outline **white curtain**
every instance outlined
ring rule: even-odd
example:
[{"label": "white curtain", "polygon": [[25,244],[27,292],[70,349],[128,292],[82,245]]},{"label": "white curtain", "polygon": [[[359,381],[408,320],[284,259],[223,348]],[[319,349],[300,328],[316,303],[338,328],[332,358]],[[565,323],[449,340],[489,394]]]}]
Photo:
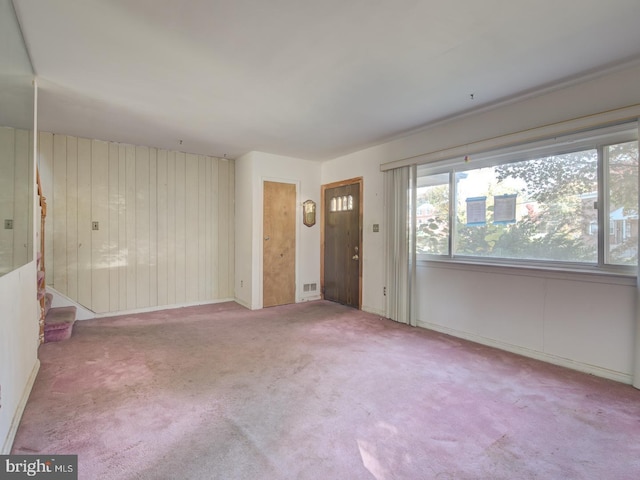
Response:
[{"label": "white curtain", "polygon": [[416,322],[414,301],[415,277],[415,235],[416,166],[409,166],[385,171],[385,212],[387,229],[386,248],[386,316],[393,320],[415,326]]},{"label": "white curtain", "polygon": [[[636,389],[640,389],[640,268],[637,274],[636,306],[636,312],[635,345],[635,356],[633,368],[632,380],[632,384]],[[640,246],[639,251],[640,253]]]},{"label": "white curtain", "polygon": [[[636,285],[637,286],[636,293],[636,314],[635,343],[634,354],[635,354],[632,377],[632,384],[635,388],[640,389],[640,234],[638,237],[638,251],[639,263],[637,272]],[[640,142],[640,118],[638,118],[638,138]],[[639,180],[638,188],[640,191],[640,175],[638,180]],[[637,207],[640,211],[640,202]],[[640,143],[639,144],[640,149]]]}]

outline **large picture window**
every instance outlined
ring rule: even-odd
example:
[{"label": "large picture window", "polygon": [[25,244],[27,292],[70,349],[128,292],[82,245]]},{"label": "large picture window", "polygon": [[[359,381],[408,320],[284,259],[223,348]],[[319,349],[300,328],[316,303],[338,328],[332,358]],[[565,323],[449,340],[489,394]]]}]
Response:
[{"label": "large picture window", "polygon": [[499,151],[417,167],[415,216],[416,220],[416,252],[419,259],[461,260],[562,265],[577,267],[583,266],[624,271],[638,263],[638,153],[637,124],[627,124]]}]

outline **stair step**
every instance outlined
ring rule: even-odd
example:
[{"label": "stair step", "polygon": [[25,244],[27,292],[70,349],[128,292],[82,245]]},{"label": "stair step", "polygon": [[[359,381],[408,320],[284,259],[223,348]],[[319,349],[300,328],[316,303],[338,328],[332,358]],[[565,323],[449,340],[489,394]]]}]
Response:
[{"label": "stair step", "polygon": [[76,319],[76,306],[68,306],[66,307],[61,307],[51,308],[45,318],[45,343],[65,340],[71,337],[73,325]]},{"label": "stair step", "polygon": [[46,293],[45,298],[44,313],[45,317],[45,319],[48,314],[49,310],[50,311],[53,298],[53,295],[50,293]]}]

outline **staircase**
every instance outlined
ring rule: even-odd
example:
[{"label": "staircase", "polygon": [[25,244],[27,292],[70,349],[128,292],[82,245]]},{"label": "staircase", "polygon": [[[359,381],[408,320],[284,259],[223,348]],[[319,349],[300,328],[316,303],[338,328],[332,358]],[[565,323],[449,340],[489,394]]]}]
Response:
[{"label": "staircase", "polygon": [[45,296],[45,311],[44,334],[44,343],[66,340],[70,338],[72,333],[73,325],[76,319],[76,306],[68,306],[51,308],[52,295],[48,293]]},{"label": "staircase", "polygon": [[41,212],[40,245],[40,251],[38,254],[38,270],[37,274],[38,292],[38,299],[41,307],[40,328],[39,338],[41,343],[55,342],[65,340],[70,338],[72,333],[73,325],[76,319],[76,306],[69,306],[52,308],[51,305],[53,296],[46,292],[45,257],[45,235],[46,199],[43,195],[39,172],[38,170],[37,175],[37,185],[40,202]]}]

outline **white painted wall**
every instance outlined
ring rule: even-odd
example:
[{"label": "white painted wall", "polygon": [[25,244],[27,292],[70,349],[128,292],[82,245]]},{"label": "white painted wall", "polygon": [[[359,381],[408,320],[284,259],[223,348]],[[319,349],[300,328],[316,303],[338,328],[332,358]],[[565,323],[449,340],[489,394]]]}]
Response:
[{"label": "white painted wall", "polygon": [[636,64],[609,73],[574,81],[563,88],[557,87],[547,92],[541,92],[480,112],[438,124],[414,134],[368,149],[370,161],[375,157],[382,163],[437,151],[532,128],[559,122],[640,103],[640,90],[637,85],[640,74],[640,64]]},{"label": "white painted wall", "polygon": [[[9,454],[21,417],[40,365],[38,358],[40,306],[37,299],[37,281],[35,253],[36,244],[39,248],[39,238],[35,226],[39,221],[35,214],[36,210],[34,198],[37,194],[34,187],[31,191],[32,200],[13,213],[20,214],[21,218],[14,217],[20,224],[26,223],[29,237],[27,243],[32,252],[26,252],[25,261],[28,256],[32,260],[11,272],[0,277],[0,454]],[[23,184],[17,188],[28,188],[28,182],[35,186],[35,143],[29,134],[30,142],[27,148],[33,152],[20,168],[22,170],[26,166],[30,176],[21,179]],[[34,83],[34,131],[37,131],[37,85]]]},{"label": "white painted wall", "polygon": [[36,275],[36,262],[33,261],[16,270],[0,277],[0,333],[0,404],[0,440],[2,447],[0,454],[8,454],[12,444],[15,433],[39,366],[39,362],[37,358],[39,306],[37,302]]},{"label": "white painted wall", "polygon": [[235,159],[235,208],[235,233],[236,245],[235,268],[235,283],[234,287],[236,301],[246,307],[252,309],[261,308],[256,300],[254,305],[253,295],[254,289],[254,278],[258,275],[253,270],[253,247],[257,240],[254,241],[253,210],[254,197],[253,164],[254,151]]},{"label": "white painted wall", "polygon": [[550,272],[513,271],[507,268],[463,268],[442,266],[422,266],[417,269],[418,302],[418,325],[543,360],[627,383],[631,382],[633,359],[636,287],[632,282],[618,283],[611,279],[569,274],[557,276]]},{"label": "white painted wall", "polygon": [[[383,175],[380,171],[378,161],[365,150],[332,161],[324,162],[322,166],[322,185],[357,177],[363,177],[363,243],[360,255],[363,271],[363,277],[362,310],[383,316],[385,312],[385,298],[383,293],[385,270],[384,230],[383,185]],[[379,232],[373,232],[374,223],[380,226]]]},{"label": "white painted wall", "polygon": [[[418,320],[422,325],[485,343],[629,383],[633,370],[636,311],[634,285],[587,281],[581,276],[560,277],[550,273],[533,276],[523,269],[499,270],[488,268],[439,268],[420,266],[417,277]],[[384,260],[383,178],[379,168],[381,164],[554,123],[640,103],[640,67],[637,63],[608,73],[583,79],[561,87],[435,125],[405,137],[322,163],[322,184],[362,175],[364,179],[363,309],[377,313],[384,312],[385,303],[382,291],[385,284]],[[372,223],[381,223],[380,234],[371,233]]]},{"label": "white painted wall", "polygon": [[[235,179],[229,171],[228,186],[236,185],[236,228],[219,229],[230,243],[227,258],[232,266],[234,243],[236,280],[228,279],[239,301],[253,308],[261,308],[262,183],[265,179],[297,183],[299,204],[308,197],[319,203],[320,185],[357,176],[364,177],[363,309],[380,314],[384,312],[384,203],[380,164],[470,142],[640,102],[640,66],[635,66],[495,109],[444,123],[407,137],[320,164],[253,152],[237,160]],[[520,270],[420,268],[418,278],[418,317],[423,325],[627,382],[632,373],[635,311],[635,292],[633,286],[545,274],[536,275]],[[66,219],[60,217],[61,203],[56,204],[56,193],[48,199],[55,224],[66,222],[66,246],[81,243],[86,238],[91,242],[91,232],[69,229],[69,220],[76,216],[91,218],[86,209],[96,207],[102,221],[119,226],[100,241],[119,242],[117,252],[125,252],[123,245],[137,247],[133,233],[148,232],[156,225],[156,242],[165,233],[186,229],[186,225],[200,222],[201,215],[177,216],[170,198],[187,196],[186,188],[167,182],[166,219],[148,217],[148,223],[131,222],[138,210],[123,216],[119,203],[137,198],[138,176],[153,175],[153,151],[126,147],[123,159],[117,146],[118,175],[112,167],[115,163],[114,145],[78,141],[75,156],[72,142],[66,144],[66,200],[75,187],[75,197],[92,201],[66,202]],[[36,269],[34,261],[0,278],[0,405],[0,436],[5,454],[9,447],[13,421],[19,416],[37,369],[37,336]],[[303,301],[302,283],[319,282],[320,225],[309,229],[301,225],[301,212],[298,216],[297,301]],[[95,271],[97,281],[117,291],[118,308],[130,300],[126,281],[150,280],[141,290],[143,300],[166,296],[162,281],[154,288],[151,273],[138,275],[137,267],[145,268],[144,264],[135,262],[136,269],[112,269],[119,266],[117,255],[114,265],[109,264],[108,275]],[[84,265],[104,259],[100,250],[87,255],[75,248],[63,249],[58,240],[62,231],[54,229],[54,235],[47,236],[47,251],[57,253],[49,258],[56,283],[56,267],[66,255],[66,265]],[[92,182],[101,182],[105,173],[101,163],[92,176],[90,163],[76,163],[92,146],[109,160],[106,193],[103,184],[93,193]],[[182,169],[182,159],[167,155],[167,179],[185,181],[198,177],[198,197],[200,201],[200,158],[197,174]],[[155,150],[156,198],[159,210],[164,208],[164,154]],[[49,166],[45,160],[41,173],[45,179],[45,191],[53,191],[55,162]],[[93,295],[94,289],[67,276],[67,289]],[[140,252],[152,269],[158,267],[162,253]],[[186,262],[186,251],[178,256],[168,242],[166,253]],[[180,301],[175,291],[166,289],[168,303]],[[51,141],[51,151],[62,151],[61,141]],[[371,232],[373,223],[381,224],[380,234]],[[139,166],[135,160],[139,152],[144,160]],[[177,275],[169,264],[166,275]],[[101,208],[106,196],[109,207],[106,211]],[[497,291],[502,301],[492,301]],[[137,305],[138,297],[133,296],[131,305]],[[115,307],[109,295],[109,310]],[[180,245],[188,239],[180,234]],[[141,212],[148,208],[143,199]],[[174,171],[168,169],[173,157]]]},{"label": "white painted wall", "polygon": [[[296,232],[296,302],[308,301],[320,298],[320,226],[318,221],[314,227],[305,227],[302,222],[302,202],[308,199],[315,201],[319,210],[320,206],[320,163],[258,152],[250,152],[236,160],[236,283],[235,288],[237,300],[248,308],[255,309],[262,308],[262,275],[263,181],[272,181],[296,184],[297,195]],[[303,292],[303,285],[307,283],[316,283],[318,290],[314,292]]]},{"label": "white painted wall", "polygon": [[[46,226],[46,263],[48,284],[64,295],[98,314],[149,309],[161,306],[198,304],[233,298],[234,272],[234,198],[235,174],[233,160],[40,132],[39,137],[39,155],[44,193],[48,200],[49,210]],[[92,229],[92,222],[99,222],[97,231]]]}]

